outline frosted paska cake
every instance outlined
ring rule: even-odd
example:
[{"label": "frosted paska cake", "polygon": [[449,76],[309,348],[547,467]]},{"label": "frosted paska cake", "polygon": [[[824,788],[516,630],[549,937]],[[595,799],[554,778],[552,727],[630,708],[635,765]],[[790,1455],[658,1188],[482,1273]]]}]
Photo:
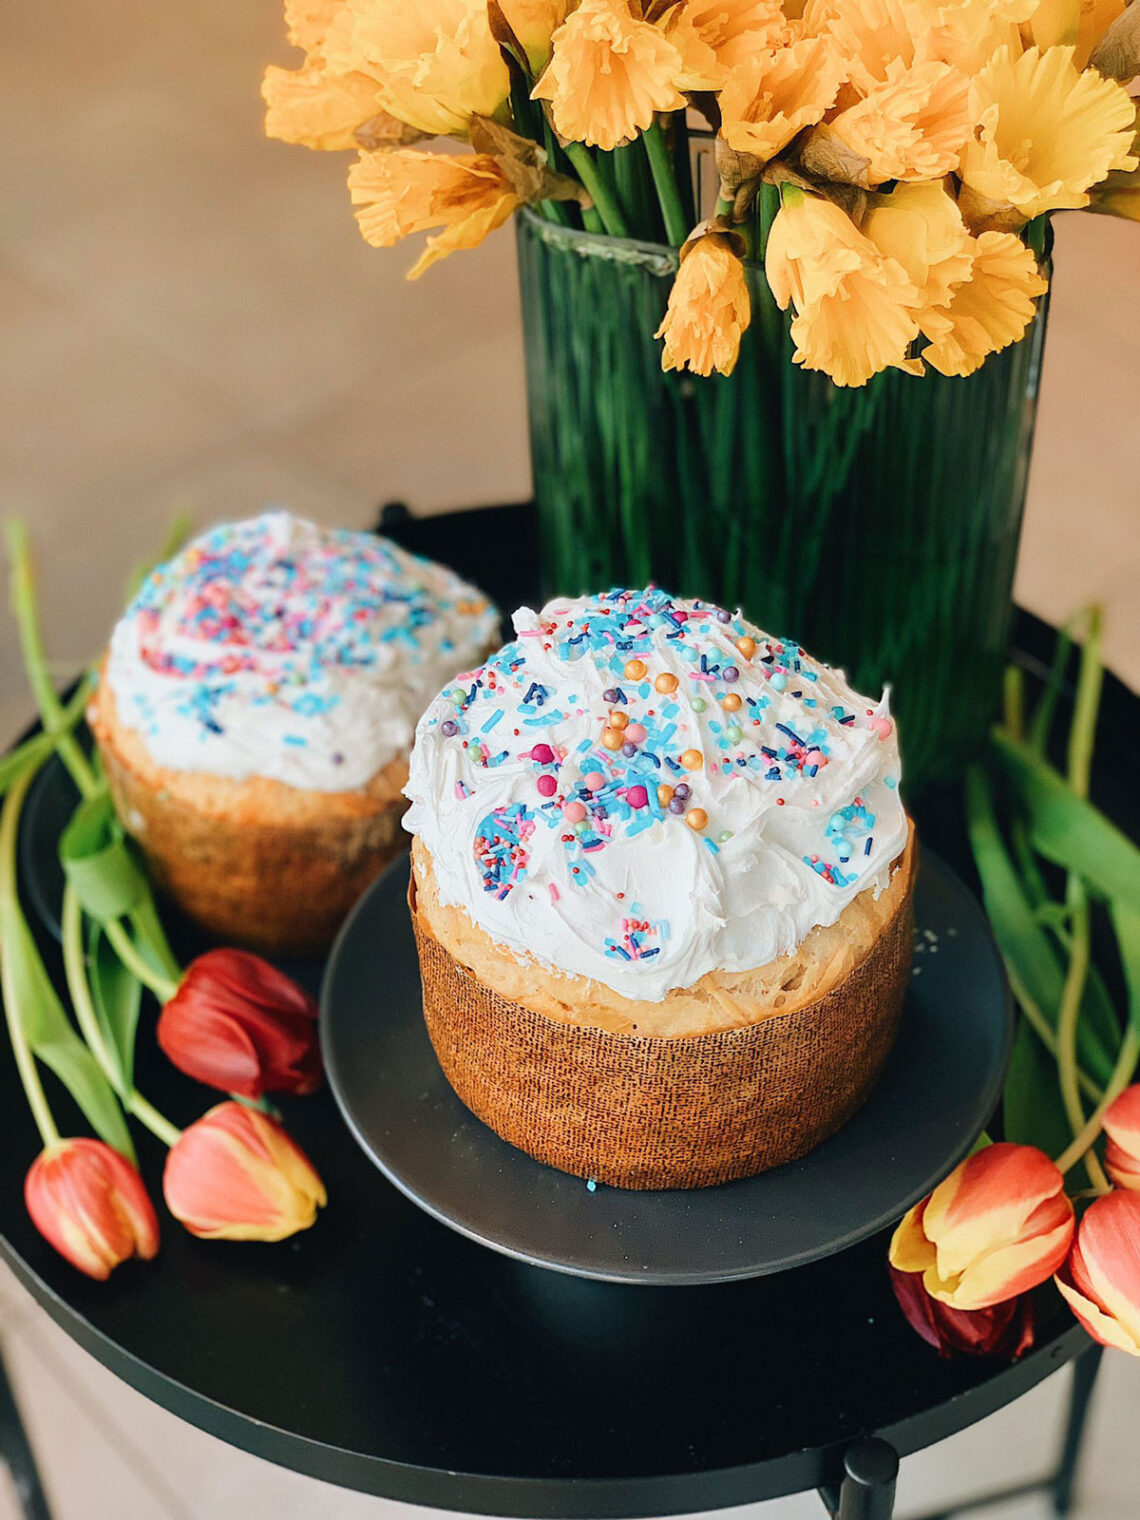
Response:
[{"label": "frosted paska cake", "polygon": [[372,534],[322,528],[279,511],[210,530],[149,576],[114,631],[92,710],[92,723],[118,814],[144,850],[156,880],[197,920],[220,935],[269,950],[307,951],[326,946],[363,888],[407,843],[400,825],[414,723],[442,682],[482,660],[497,641],[498,613],[485,597],[446,568],[414,556]]},{"label": "frosted paska cake", "polygon": [[705,1186],[748,1175],[804,1154],[841,1125],[868,1095],[893,1042],[910,966],[915,843],[899,794],[899,749],[886,698],[872,703],[793,643],[770,637],[728,610],[651,589],[614,591],[515,614],[516,637],[474,674],[445,686],[418,723],[404,825],[414,833],[411,901],[423,975],[425,1020],[443,1069],[462,1100],[505,1139],[554,1167],[615,1185],[639,1188]]}]

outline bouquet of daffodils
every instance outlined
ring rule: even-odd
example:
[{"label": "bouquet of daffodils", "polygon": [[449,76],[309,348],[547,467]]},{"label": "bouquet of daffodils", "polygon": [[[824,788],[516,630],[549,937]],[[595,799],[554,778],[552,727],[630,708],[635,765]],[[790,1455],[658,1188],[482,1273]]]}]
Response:
[{"label": "bouquet of daffodils", "polygon": [[[860,386],[886,367],[964,376],[1023,335],[1047,286],[1041,263],[1050,212],[1084,207],[1140,219],[1136,105],[1126,86],[1140,73],[1140,0],[663,0],[285,0],[289,39],[307,55],[300,69],[268,68],[264,83],[268,135],[321,150],[358,150],[347,181],[363,237],[378,247],[436,228],[410,277],[455,250],[474,246],[525,204],[564,226],[673,244],[681,263],[659,336],[664,368],[730,374],[755,301],[792,311],[793,360],[846,386]],[[719,191],[715,206],[697,206],[689,123],[697,115],[708,124]],[[472,151],[449,151],[448,138]]]}]

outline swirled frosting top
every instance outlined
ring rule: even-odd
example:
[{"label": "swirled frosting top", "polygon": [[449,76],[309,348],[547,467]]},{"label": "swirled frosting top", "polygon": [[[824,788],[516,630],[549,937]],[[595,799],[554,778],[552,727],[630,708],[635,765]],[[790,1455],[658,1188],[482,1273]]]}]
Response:
[{"label": "swirled frosting top", "polygon": [[418,723],[407,793],[413,803],[404,823],[428,846],[442,902],[460,906],[496,943],[566,973],[587,976],[628,997],[656,1002],[714,969],[743,972],[792,951],[814,926],[832,924],[860,891],[883,888],[906,840],[907,822],[898,793],[899,751],[886,695],[875,703],[852,691],[842,673],[813,661],[796,643],[769,636],[726,609],[649,590],[620,590],[515,613],[516,638],[478,670],[446,686]]},{"label": "swirled frosting top", "polygon": [[442,682],[480,658],[494,642],[499,616],[487,599],[448,570],[369,533],[323,528],[278,510],[256,518],[213,528],[149,576],[114,631],[105,670],[121,724],[139,733],[152,757],[162,766],[234,778],[267,777],[301,789],[341,791],[363,787],[383,766],[410,748],[416,720]]}]

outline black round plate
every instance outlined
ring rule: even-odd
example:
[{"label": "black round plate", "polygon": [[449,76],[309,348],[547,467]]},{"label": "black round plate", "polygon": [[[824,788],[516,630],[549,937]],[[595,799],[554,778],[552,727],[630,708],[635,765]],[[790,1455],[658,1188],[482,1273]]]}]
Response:
[{"label": "black round plate", "polygon": [[916,887],[916,956],[897,1043],[867,1104],[845,1127],[805,1158],[757,1177],[705,1190],[634,1192],[595,1186],[543,1165],[501,1140],[459,1102],[439,1067],[423,1022],[418,961],[406,902],[408,864],[395,864],[360,901],[334,947],[322,988],[323,1048],[330,1084],[349,1126],[364,1150],[394,1184],[431,1215],[472,1239],[522,1261],[585,1277],[628,1283],[696,1285],[770,1274],[841,1251],[897,1219],[968,1153],[996,1106],[1011,1038],[1011,1014],[1003,967],[980,908],[959,879],[935,857],[925,855]]}]

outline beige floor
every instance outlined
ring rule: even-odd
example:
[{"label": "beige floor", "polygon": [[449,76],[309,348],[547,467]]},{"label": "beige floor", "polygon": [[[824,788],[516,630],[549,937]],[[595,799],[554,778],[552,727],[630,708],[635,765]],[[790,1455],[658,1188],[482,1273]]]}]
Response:
[{"label": "beige floor", "polygon": [[[128,567],[157,541],[174,510],[189,509],[205,520],[283,502],[317,518],[364,525],[380,500],[402,496],[423,512],[528,492],[523,380],[511,237],[506,235],[405,285],[406,254],[367,250],[347,212],[342,162],[262,141],[256,88],[264,60],[285,57],[276,0],[56,1],[5,8],[0,73],[0,510],[24,512],[36,529],[51,647],[64,674],[96,650],[118,606]],[[1140,227],[1070,216],[1058,228],[1058,266],[1038,443],[1017,591],[1026,604],[1056,620],[1096,598],[1107,607],[1109,659],[1140,686],[1138,486],[1140,387]],[[7,1275],[0,1275],[0,1331],[61,1520],[247,1520],[378,1515],[401,1507],[340,1493],[239,1454],[175,1420],[118,1383],[64,1338]],[[1059,1414],[1062,1378],[1020,1404],[905,1466],[901,1495],[908,1511],[1041,1467]],[[1098,1401],[1083,1520],[1125,1520],[1140,1513],[1140,1484],[1130,1457],[1140,1405],[1140,1365],[1115,1358]],[[28,712],[9,624],[0,627],[0,742],[16,731]],[[760,1510],[782,1520],[819,1513],[806,1498]],[[1002,1511],[1007,1520],[1037,1520],[1045,1510],[1035,1502]],[[0,1518],[16,1514],[0,1478]]]}]

